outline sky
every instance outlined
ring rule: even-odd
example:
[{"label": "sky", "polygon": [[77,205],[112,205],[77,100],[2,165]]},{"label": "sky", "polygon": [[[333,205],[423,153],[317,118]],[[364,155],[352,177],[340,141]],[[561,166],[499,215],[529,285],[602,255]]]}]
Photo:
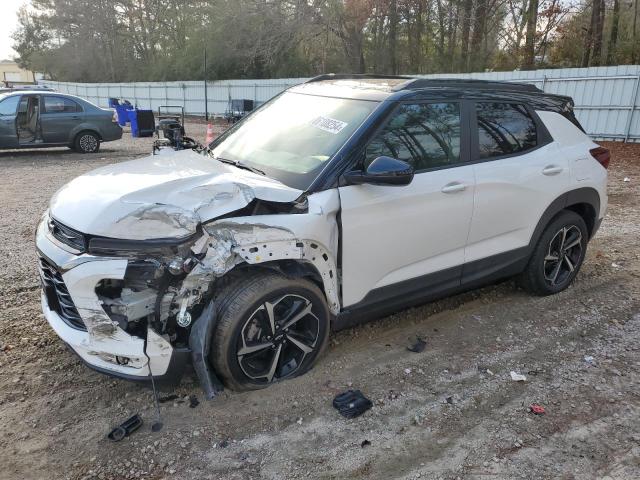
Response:
[{"label": "sky", "polygon": [[17,10],[23,5],[29,1],[27,0],[0,0],[0,8],[1,12],[0,19],[0,60],[12,58],[16,54],[11,47],[13,41],[11,37],[17,26]]}]

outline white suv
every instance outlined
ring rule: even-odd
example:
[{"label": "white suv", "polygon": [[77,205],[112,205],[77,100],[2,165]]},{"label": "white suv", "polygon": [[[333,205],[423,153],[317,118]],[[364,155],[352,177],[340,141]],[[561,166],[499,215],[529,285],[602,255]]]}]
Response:
[{"label": "white suv", "polygon": [[179,379],[186,363],[192,363],[208,398],[226,385],[236,389],[255,389],[308,371],[325,347],[331,329],[518,274],[522,285],[537,295],[553,294],[569,287],[582,264],[589,239],[593,237],[605,213],[608,151],[589,140],[574,117],[571,98],[545,94],[531,85],[480,81],[334,75],[317,77],[278,96],[235,125],[206,148],[175,151],[102,168],[76,178],[56,193],[36,233],[43,288],[42,309],[53,329],[92,369],[130,379]]}]

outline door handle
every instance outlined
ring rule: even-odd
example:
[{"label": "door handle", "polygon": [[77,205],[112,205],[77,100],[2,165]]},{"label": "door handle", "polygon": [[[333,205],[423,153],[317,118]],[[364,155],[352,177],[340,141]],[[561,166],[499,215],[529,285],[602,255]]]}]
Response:
[{"label": "door handle", "polygon": [[562,172],[563,168],[558,166],[552,165],[547,165],[542,171],[543,174],[548,176],[555,175]]},{"label": "door handle", "polygon": [[444,193],[454,193],[463,191],[466,189],[466,185],[458,182],[452,182],[442,187],[441,191]]}]

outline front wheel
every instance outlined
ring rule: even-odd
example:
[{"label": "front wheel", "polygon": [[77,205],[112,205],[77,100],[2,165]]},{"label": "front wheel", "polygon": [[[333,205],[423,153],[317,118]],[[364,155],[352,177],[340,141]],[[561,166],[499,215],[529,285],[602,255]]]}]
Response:
[{"label": "front wheel", "polygon": [[329,334],[329,311],[323,294],[317,286],[308,280],[300,279],[293,280],[274,273],[259,273],[243,280],[227,291],[219,301],[219,319],[210,353],[210,358],[215,369],[226,385],[235,390],[253,390],[266,387],[275,382],[301,375],[310,369],[326,346]]},{"label": "front wheel", "polygon": [[560,292],[568,287],[574,280],[585,258],[588,236],[586,224],[582,217],[571,211],[562,211],[546,228],[542,234],[525,270],[520,277],[520,284],[527,290],[538,295],[548,295]]}]

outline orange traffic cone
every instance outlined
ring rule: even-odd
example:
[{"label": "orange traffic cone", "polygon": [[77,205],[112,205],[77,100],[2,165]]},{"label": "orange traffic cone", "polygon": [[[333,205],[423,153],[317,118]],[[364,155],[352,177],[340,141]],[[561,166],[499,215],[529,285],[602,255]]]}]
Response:
[{"label": "orange traffic cone", "polygon": [[214,139],[214,133],[212,123],[209,123],[207,129],[206,139],[205,143],[208,144],[210,144]]}]

